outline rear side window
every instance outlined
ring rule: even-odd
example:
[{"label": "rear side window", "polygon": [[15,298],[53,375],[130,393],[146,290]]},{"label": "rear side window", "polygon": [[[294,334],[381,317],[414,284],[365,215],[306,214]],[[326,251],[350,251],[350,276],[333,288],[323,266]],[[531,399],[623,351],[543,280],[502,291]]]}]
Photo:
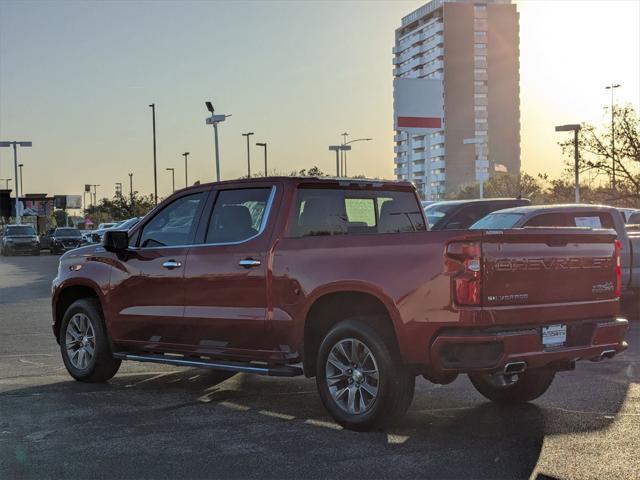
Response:
[{"label": "rear side window", "polygon": [[381,191],[370,191],[339,189],[302,188],[298,190],[293,217],[290,225],[289,236],[294,237],[353,234],[398,233],[424,231],[426,227],[421,212],[421,207],[412,192]]},{"label": "rear side window", "polygon": [[224,243],[241,242],[257,235],[260,231],[271,191],[270,187],[249,189],[223,190],[218,194],[210,220],[207,232],[206,243]]}]

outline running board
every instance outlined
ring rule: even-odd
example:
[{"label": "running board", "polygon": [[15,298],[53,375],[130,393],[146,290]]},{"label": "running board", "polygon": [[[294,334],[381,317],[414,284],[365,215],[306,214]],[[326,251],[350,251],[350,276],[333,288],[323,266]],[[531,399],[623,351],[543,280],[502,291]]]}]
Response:
[{"label": "running board", "polygon": [[167,355],[147,354],[135,354],[124,352],[118,352],[113,354],[114,358],[125,360],[166,364],[186,367],[205,368],[235,372],[239,372],[281,377],[289,377],[298,376],[303,374],[303,369],[297,366],[287,365],[272,366],[238,362],[224,361],[208,360]]}]

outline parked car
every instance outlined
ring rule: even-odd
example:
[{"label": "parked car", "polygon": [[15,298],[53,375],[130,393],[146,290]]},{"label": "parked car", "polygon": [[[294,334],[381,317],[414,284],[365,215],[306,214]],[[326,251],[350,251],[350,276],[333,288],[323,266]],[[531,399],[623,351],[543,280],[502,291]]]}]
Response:
[{"label": "parked car", "polygon": [[640,223],[640,209],[630,208],[619,208],[618,209],[623,215],[626,223],[631,224],[636,224]]},{"label": "parked car", "polygon": [[7,256],[21,253],[25,254],[40,255],[40,242],[35,230],[31,225],[6,225],[0,240],[0,255]]},{"label": "parked car", "polygon": [[51,249],[51,242],[53,235],[55,231],[55,228],[51,228],[46,231],[44,235],[41,235],[40,240],[40,250],[44,249],[49,250]]},{"label": "parked car", "polygon": [[487,199],[458,200],[448,201],[440,201],[427,206],[425,211],[429,224],[429,230],[456,230],[467,229],[478,220],[490,213],[494,211],[517,206],[530,205],[530,200],[526,199],[506,198],[491,198]]},{"label": "parked car", "polygon": [[81,231],[76,228],[69,228],[66,227],[62,228],[56,228],[51,239],[51,246],[50,250],[52,254],[57,255],[79,247],[85,244]]},{"label": "parked car", "polygon": [[[96,230],[91,233],[91,241],[96,243],[101,242],[105,231],[112,229],[127,230],[133,227],[139,221],[141,217],[132,217],[132,218],[118,222],[112,223],[111,226],[104,228],[100,228]],[[100,226],[106,225],[110,225],[108,224],[100,224]]]},{"label": "parked car", "polygon": [[627,320],[617,318],[620,280],[616,266],[619,253],[613,231],[569,228],[510,230],[488,235],[478,231],[429,231],[415,189],[410,183],[314,178],[257,178],[194,186],[172,194],[130,231],[106,230],[102,245],[81,248],[64,254],[52,286],[53,328],[66,369],[75,379],[87,382],[106,381],[116,374],[123,359],[219,370],[220,380],[238,372],[279,376],[314,375],[322,402],[336,421],[349,429],[364,430],[392,422],[406,411],[412,400],[416,374],[442,385],[453,381],[458,374],[467,374],[480,394],[499,403],[529,402],[546,392],[558,371],[573,369],[576,361],[610,358],[626,349]]},{"label": "parked car", "polygon": [[119,222],[108,222],[106,223],[100,223],[97,229],[98,230],[105,230],[114,226]]},{"label": "parked car", "polygon": [[621,269],[621,287],[623,296],[632,296],[640,307],[640,231],[625,223],[625,215],[616,207],[593,205],[568,204],[563,205],[535,206],[512,208],[494,212],[475,223],[470,229],[486,229],[490,230],[531,227],[577,227],[614,230],[621,245],[620,265]]}]

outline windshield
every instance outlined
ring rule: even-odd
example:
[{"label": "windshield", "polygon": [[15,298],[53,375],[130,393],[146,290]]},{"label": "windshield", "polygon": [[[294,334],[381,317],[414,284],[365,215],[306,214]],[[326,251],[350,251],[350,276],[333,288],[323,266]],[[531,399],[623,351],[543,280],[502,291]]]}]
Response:
[{"label": "windshield", "polygon": [[509,229],[513,227],[524,214],[520,213],[492,213],[479,220],[470,227],[470,229],[480,230],[481,229]]},{"label": "windshield", "polygon": [[81,237],[81,233],[80,230],[72,228],[57,228],[55,232],[55,236],[77,237]]},{"label": "windshield", "polygon": [[455,208],[459,204],[453,203],[437,203],[429,206],[425,208],[425,212],[430,226],[432,227],[444,218],[447,214],[449,212]]},{"label": "windshield", "polygon": [[35,230],[31,226],[25,225],[19,226],[7,226],[6,236],[23,236],[28,235],[35,236],[36,234]]}]

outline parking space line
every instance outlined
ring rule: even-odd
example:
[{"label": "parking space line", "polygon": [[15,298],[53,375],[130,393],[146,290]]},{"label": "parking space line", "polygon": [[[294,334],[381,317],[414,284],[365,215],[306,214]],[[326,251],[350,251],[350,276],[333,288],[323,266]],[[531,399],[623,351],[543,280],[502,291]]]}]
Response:
[{"label": "parking space line", "polygon": [[331,422],[313,419],[307,419],[304,423],[309,424],[315,426],[333,429],[336,430],[341,430],[344,428],[343,427],[335,423]]},{"label": "parking space line", "polygon": [[267,410],[262,410],[258,412],[263,415],[275,418],[286,420],[292,420],[296,418],[295,416]]},{"label": "parking space line", "polygon": [[217,404],[233,410],[240,411],[246,411],[250,410],[250,407],[245,406],[232,402],[226,401],[222,401]]},{"label": "parking space line", "polygon": [[387,434],[387,443],[396,445],[403,444],[409,439],[409,437],[404,435],[392,434]]}]

